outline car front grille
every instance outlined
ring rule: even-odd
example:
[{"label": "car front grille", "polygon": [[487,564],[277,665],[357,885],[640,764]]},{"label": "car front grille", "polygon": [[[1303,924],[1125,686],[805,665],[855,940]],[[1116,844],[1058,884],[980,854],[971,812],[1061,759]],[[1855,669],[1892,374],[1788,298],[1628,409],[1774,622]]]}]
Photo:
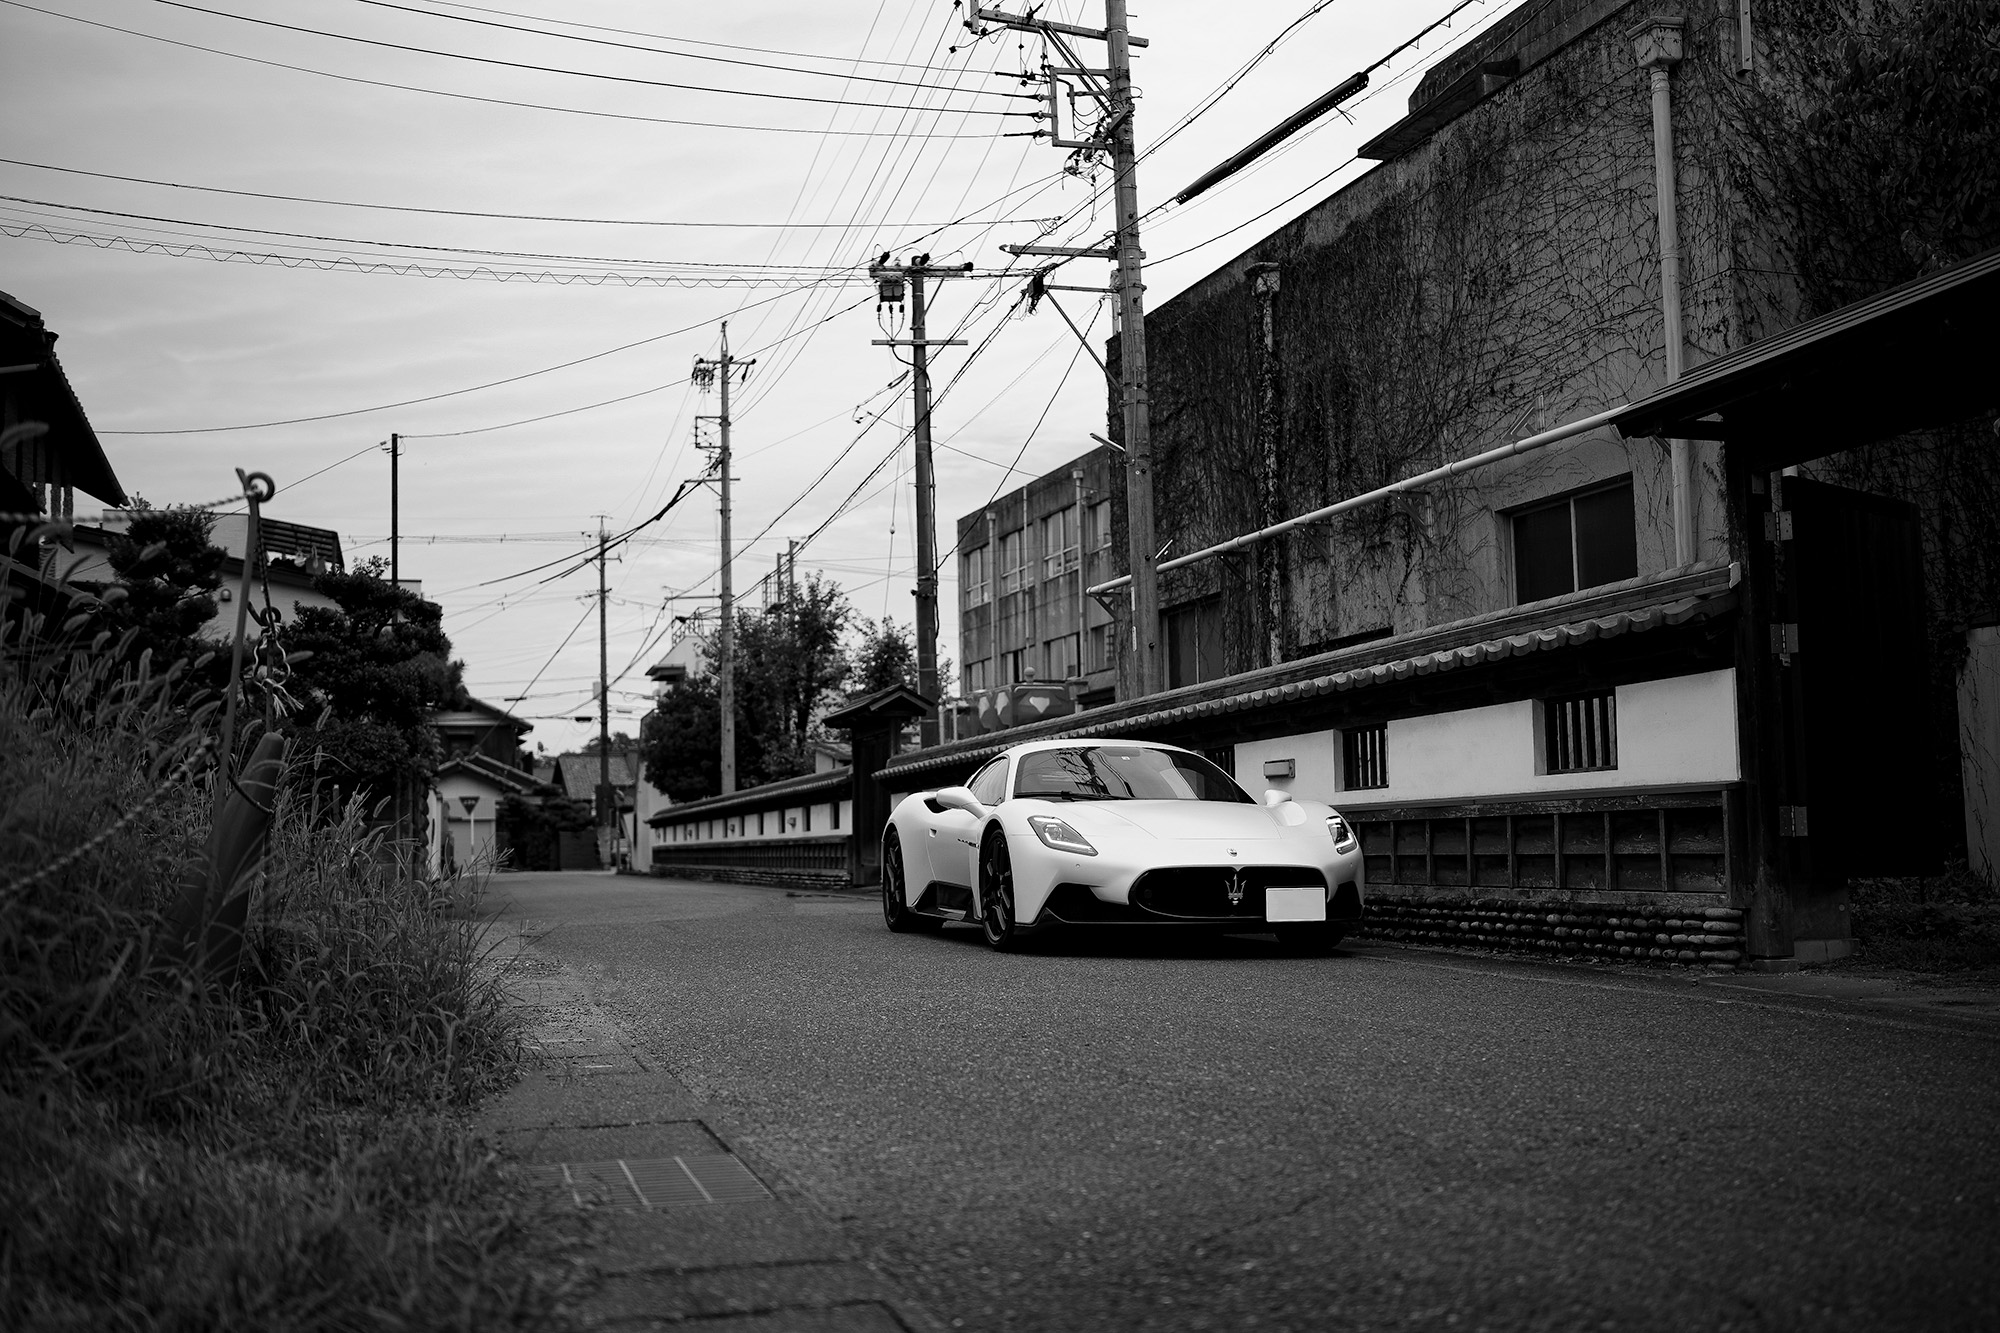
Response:
[{"label": "car front grille", "polygon": [[1158,869],[1143,873],[1135,883],[1130,896],[1131,903],[1150,918],[1193,921],[1263,920],[1265,916],[1265,889],[1275,887],[1311,887],[1325,890],[1326,882],[1322,872],[1310,867],[1284,866],[1196,866]]}]

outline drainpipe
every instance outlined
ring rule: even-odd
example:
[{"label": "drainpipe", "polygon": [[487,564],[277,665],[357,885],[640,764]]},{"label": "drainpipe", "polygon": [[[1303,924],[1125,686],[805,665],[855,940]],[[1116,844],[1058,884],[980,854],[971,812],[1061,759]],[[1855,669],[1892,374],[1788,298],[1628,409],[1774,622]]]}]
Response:
[{"label": "drainpipe", "polygon": [[[1638,26],[1632,34],[1637,64],[1650,75],[1656,180],[1656,201],[1667,377],[1670,383],[1682,377],[1684,356],[1684,331],[1682,318],[1670,82],[1670,71],[1682,60],[1684,19],[1656,15]],[[1693,561],[1695,544],[1690,448],[1687,440],[1673,439],[1669,442],[1676,566],[1683,566]]]},{"label": "drainpipe", "polygon": [[[1279,265],[1266,262],[1249,265],[1247,272],[1256,303],[1260,354],[1256,374],[1256,428],[1260,458],[1258,525],[1263,528],[1280,520],[1279,469],[1281,418],[1279,374],[1276,355],[1274,305],[1280,282]],[[1283,544],[1275,541],[1262,544],[1253,556],[1258,583],[1257,617],[1264,665],[1276,665],[1284,659]]]}]

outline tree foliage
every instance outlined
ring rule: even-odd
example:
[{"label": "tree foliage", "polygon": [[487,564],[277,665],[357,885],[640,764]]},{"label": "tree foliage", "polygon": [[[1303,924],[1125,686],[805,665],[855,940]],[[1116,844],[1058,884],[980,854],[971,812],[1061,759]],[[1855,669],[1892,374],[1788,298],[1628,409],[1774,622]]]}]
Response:
[{"label": "tree foliage", "polygon": [[300,731],[310,727],[310,748],[321,756],[322,772],[344,792],[366,791],[375,799],[393,795],[404,782],[428,783],[441,755],[430,711],[463,702],[462,666],[450,659],[451,644],[441,628],[442,608],[389,581],[386,562],[376,557],[347,573],[324,573],[313,581],[316,591],[336,602],[336,607],[304,607],[284,635],[290,652],[309,654],[293,671],[290,690],[303,706],[291,725]]},{"label": "tree foliage", "polygon": [[[915,649],[911,630],[887,619],[875,623],[857,615],[839,586],[815,573],[789,599],[762,610],[740,610],[736,622],[736,752],[738,786],[749,787],[812,771],[812,744],[824,738],[818,720],[845,691],[871,692],[892,684],[916,684]],[[714,639],[704,649],[705,669],[666,691],[644,722],[639,742],[647,780],[676,800],[696,799],[720,791],[720,717]]]},{"label": "tree foliage", "polygon": [[[110,538],[107,558],[125,594],[122,599],[109,599],[102,614],[105,627],[117,634],[132,630],[131,652],[152,651],[155,662],[192,661],[221,645],[201,633],[218,612],[214,595],[223,582],[221,567],[228,553],[210,543],[214,516],[192,507],[136,510],[125,532]],[[218,685],[227,664],[217,664],[210,673]]]}]

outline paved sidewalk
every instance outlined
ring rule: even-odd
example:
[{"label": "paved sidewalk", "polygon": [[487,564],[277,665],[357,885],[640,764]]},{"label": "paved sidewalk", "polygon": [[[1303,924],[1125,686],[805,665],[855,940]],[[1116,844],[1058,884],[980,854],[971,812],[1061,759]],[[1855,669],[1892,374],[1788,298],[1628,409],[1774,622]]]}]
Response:
[{"label": "paved sidewalk", "polygon": [[527,1021],[531,1068],[520,1084],[484,1107],[477,1126],[526,1163],[557,1196],[592,1213],[594,1245],[587,1259],[598,1278],[577,1312],[589,1327],[626,1331],[693,1324],[735,1333],[927,1333],[941,1325],[919,1312],[810,1199],[792,1189],[767,1165],[736,1151],[729,1130],[674,1076],[636,1049],[623,1027],[591,1001],[588,985],[553,957],[512,938],[496,949],[495,964],[507,970]]}]

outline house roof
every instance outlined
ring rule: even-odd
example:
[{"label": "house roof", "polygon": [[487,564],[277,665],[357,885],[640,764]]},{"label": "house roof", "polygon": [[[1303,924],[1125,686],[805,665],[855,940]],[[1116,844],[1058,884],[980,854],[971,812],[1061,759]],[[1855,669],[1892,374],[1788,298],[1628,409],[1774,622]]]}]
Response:
[{"label": "house roof", "polygon": [[2000,355],[2000,327],[1991,316],[2000,299],[2000,247],[1969,260],[1794,326],[1694,369],[1666,388],[1630,404],[1613,419],[1622,435],[1742,441],[1755,448],[1764,466],[1779,467],[1903,433],[1960,420],[2000,404],[2000,381],[1991,370]]},{"label": "house roof", "polygon": [[503,723],[523,734],[534,729],[532,724],[494,705],[468,695],[464,707],[441,709],[432,714],[434,725],[477,725],[495,723]]},{"label": "house roof", "polygon": [[473,752],[446,761],[437,768],[438,776],[461,775],[485,782],[499,790],[511,794],[533,794],[546,784],[537,781],[532,775],[510,767],[481,753]]},{"label": "house roof", "polygon": [[44,420],[50,428],[42,443],[57,451],[68,484],[109,505],[124,505],[128,500],[54,352],[56,335],[48,331],[39,312],[0,291],[0,364],[33,366],[8,376],[5,388],[15,399],[22,418]]},{"label": "house roof", "polygon": [[1734,607],[1735,564],[1711,562],[1510,609],[1107,707],[986,734],[915,753],[887,764],[877,775],[885,780],[905,779],[943,768],[962,767],[1030,740],[1121,735],[1257,708],[1289,705],[1316,696],[1400,681],[1704,618]]},{"label": "house roof", "polygon": [[[567,795],[586,797],[594,796],[600,776],[599,756],[595,754],[566,754],[557,757],[554,781]],[[632,769],[624,755],[613,752],[609,762],[609,778],[614,789],[633,785]]]},{"label": "house roof", "polygon": [[674,805],[651,816],[647,823],[655,826],[743,810],[779,808],[798,802],[801,797],[846,791],[852,780],[851,765],[820,773],[806,774],[733,793],[719,795]]}]

